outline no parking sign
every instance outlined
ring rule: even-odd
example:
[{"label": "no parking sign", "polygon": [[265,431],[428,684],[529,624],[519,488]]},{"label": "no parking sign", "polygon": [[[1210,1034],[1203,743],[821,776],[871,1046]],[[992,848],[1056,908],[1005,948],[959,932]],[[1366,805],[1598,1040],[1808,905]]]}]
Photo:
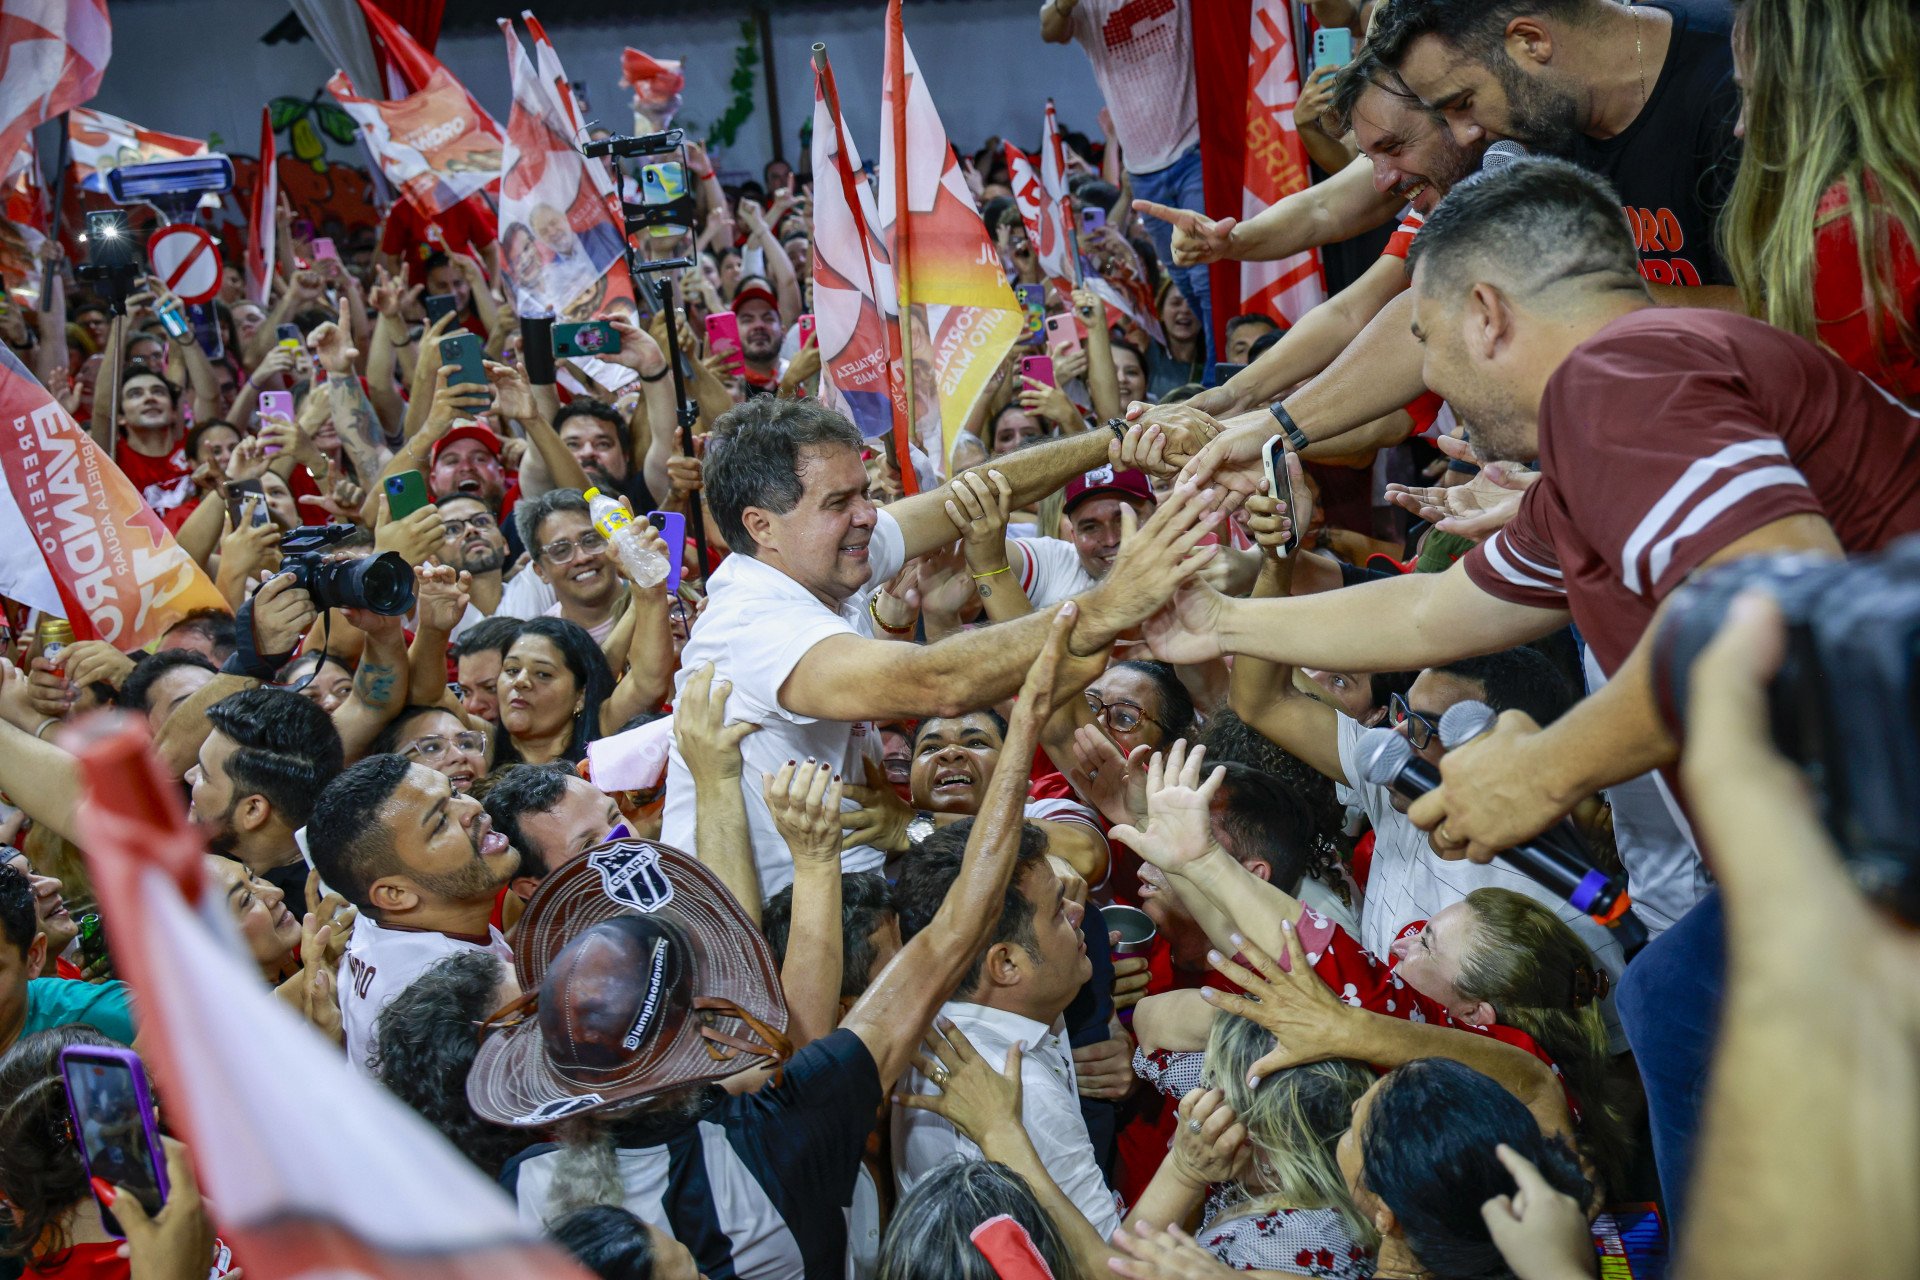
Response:
[{"label": "no parking sign", "polygon": [[190,305],[209,302],[218,293],[221,282],[221,263],[217,249],[209,232],[190,224],[174,224],[159,229],[149,238],[148,251],[156,276],[184,303]]}]

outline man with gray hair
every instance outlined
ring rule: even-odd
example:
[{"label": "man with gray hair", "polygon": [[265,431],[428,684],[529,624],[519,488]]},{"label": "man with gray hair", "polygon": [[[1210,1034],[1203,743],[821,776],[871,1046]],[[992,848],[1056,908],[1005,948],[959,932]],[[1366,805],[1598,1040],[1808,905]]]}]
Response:
[{"label": "man with gray hair", "polygon": [[557,488],[522,500],[515,506],[514,519],[531,563],[506,584],[493,616],[527,618],[556,615],[581,625],[602,645],[611,633],[625,585],[609,545],[592,524],[589,505],[579,489]]},{"label": "man with gray hair", "polygon": [[[948,516],[951,485],[880,507],[869,498],[862,437],[848,419],[812,402],[761,398],[723,415],[706,457],[704,493],[732,553],[710,578],[710,598],[683,651],[679,683],[708,662],[731,687],[730,716],[761,727],[743,740],[742,788],[763,897],[792,881],[791,857],[761,793],[761,775],[804,757],[826,762],[855,785],[867,781],[863,761],[878,754],[874,721],[960,714],[1008,697],[1018,688],[1060,606],[925,645],[876,640],[871,595],[910,560],[955,540],[957,516]],[[1195,486],[1180,487],[1122,550],[1113,572],[1080,598],[1072,646],[1077,655],[1092,655],[1157,609],[1212,554],[1195,546],[1218,521]],[[1038,445],[992,463],[1017,510],[1106,460],[1112,436],[1101,430]],[[670,757],[662,840],[681,849],[696,849],[694,781],[676,744]],[[874,870],[885,859],[882,850],[862,844],[845,851],[845,870]]]}]

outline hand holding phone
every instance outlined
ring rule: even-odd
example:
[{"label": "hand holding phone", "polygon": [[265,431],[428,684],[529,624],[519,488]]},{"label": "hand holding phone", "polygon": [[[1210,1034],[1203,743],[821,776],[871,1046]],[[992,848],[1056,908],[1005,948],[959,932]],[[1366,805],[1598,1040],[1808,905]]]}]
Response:
[{"label": "hand holding phone", "polygon": [[1053,361],[1050,356],[1030,356],[1022,358],[1020,369],[1022,378],[1030,378],[1051,387],[1057,386]]},{"label": "hand holding phone", "polygon": [[1287,540],[1275,552],[1281,558],[1288,558],[1299,548],[1303,531],[1297,513],[1302,507],[1291,478],[1298,465],[1297,460],[1290,468],[1286,458],[1291,451],[1285,436],[1277,434],[1267,439],[1262,448],[1262,463],[1269,494],[1285,502],[1289,529]]},{"label": "hand holding phone", "polygon": [[423,474],[417,470],[407,470],[388,477],[385,482],[388,499],[388,510],[391,520],[401,520],[411,515],[432,502]]},{"label": "hand holding phone", "polygon": [[[130,1050],[115,1046],[72,1045],[60,1051],[60,1064],[72,1121],[74,1141],[81,1152],[89,1179],[98,1179],[136,1196],[149,1219],[159,1213],[169,1195],[164,1150],[157,1130],[155,1109],[141,1058]],[[103,1202],[100,1207],[103,1228],[115,1238],[125,1238],[119,1223]]]},{"label": "hand holding phone", "polygon": [[439,340],[442,363],[454,369],[449,378],[449,385],[475,385],[483,388],[489,386],[484,367],[484,347],[478,336],[468,332],[462,332]]},{"label": "hand holding phone", "polygon": [[712,313],[706,318],[706,327],[709,349],[712,354],[728,356],[725,374],[732,377],[743,376],[745,369],[737,315],[731,310]]},{"label": "hand holding phone", "polygon": [[1064,347],[1076,351],[1082,349],[1083,336],[1079,320],[1071,314],[1056,314],[1047,316],[1045,323],[1047,342],[1050,349]]}]

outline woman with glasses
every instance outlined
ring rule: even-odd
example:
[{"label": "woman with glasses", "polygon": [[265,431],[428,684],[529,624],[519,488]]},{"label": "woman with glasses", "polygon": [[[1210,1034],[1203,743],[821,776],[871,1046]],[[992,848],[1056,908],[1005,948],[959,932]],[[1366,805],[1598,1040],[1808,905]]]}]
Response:
[{"label": "woman with glasses", "polygon": [[439,706],[410,706],[385,727],[372,746],[370,754],[399,754],[447,777],[456,794],[470,794],[476,782],[491,768],[492,746],[489,734]]}]

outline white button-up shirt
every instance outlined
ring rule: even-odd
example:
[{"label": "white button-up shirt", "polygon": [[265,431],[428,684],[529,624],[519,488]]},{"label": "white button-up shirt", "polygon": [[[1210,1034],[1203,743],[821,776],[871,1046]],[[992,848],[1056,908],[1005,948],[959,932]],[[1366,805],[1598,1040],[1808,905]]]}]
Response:
[{"label": "white button-up shirt", "polygon": [[[1002,1071],[1012,1044],[1022,1045],[1022,1122],[1043,1164],[1065,1196],[1075,1204],[1104,1240],[1122,1226],[1118,1200],[1103,1179],[1079,1105],[1076,1073],[1065,1035],[1022,1015],[962,1001],[948,1001],[939,1012],[964,1034],[988,1066]],[[943,1118],[927,1111],[894,1107],[892,1137],[895,1168],[902,1196],[943,1162],[955,1156],[977,1160],[983,1153]],[[935,1092],[920,1072],[910,1070],[898,1091],[903,1094]]]}]

